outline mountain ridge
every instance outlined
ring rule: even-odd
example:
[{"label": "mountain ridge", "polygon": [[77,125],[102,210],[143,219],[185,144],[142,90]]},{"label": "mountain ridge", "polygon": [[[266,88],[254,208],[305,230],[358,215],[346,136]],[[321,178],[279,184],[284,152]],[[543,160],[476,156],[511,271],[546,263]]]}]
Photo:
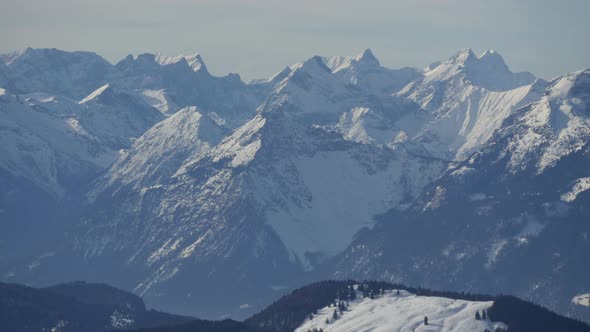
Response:
[{"label": "mountain ridge", "polygon": [[[546,82],[527,74],[512,73],[498,52],[488,51],[478,57],[467,49],[423,71],[411,68],[387,69],[368,48],[361,55],[346,57],[313,57],[288,67],[269,79],[243,83],[238,75],[211,76],[199,55],[170,57],[154,54],[131,55],[115,65],[105,64],[93,54],[30,50],[11,59],[6,68],[8,80],[0,98],[0,136],[5,150],[0,179],[11,190],[1,197],[0,208],[11,222],[2,228],[2,234],[27,233],[46,218],[52,222],[41,224],[54,234],[30,249],[8,237],[0,238],[0,245],[23,246],[16,258],[7,253],[0,254],[2,278],[42,283],[59,280],[63,268],[82,279],[104,281],[132,290],[165,307],[201,313],[206,316],[226,315],[229,302],[231,314],[245,317],[251,309],[306,280],[335,275],[372,276],[394,281],[428,277],[434,285],[450,289],[468,281],[467,288],[504,287],[524,296],[536,296],[533,279],[568,278],[568,288],[558,300],[540,296],[539,302],[569,313],[572,296],[587,292],[577,275],[586,275],[583,267],[563,267],[563,274],[543,267],[511,286],[504,282],[511,274],[502,264],[554,248],[548,230],[556,227],[556,220],[570,220],[557,236],[560,255],[583,260],[565,244],[568,237],[585,247],[583,221],[588,176],[579,165],[586,165],[588,81],[587,70]],[[197,303],[192,294],[215,295],[230,283],[235,294],[205,305]],[[423,243],[418,236],[430,237],[428,226],[436,228],[440,236],[410,257],[402,257],[391,248],[404,252]],[[30,59],[55,67],[50,71],[14,76],[13,66],[23,72],[30,70]],[[38,216],[31,211],[25,196],[35,197],[40,207]],[[495,238],[483,239],[474,229],[493,232]],[[494,272],[499,281],[492,286],[483,283]],[[558,187],[545,183],[552,176],[563,181]],[[260,294],[255,303],[241,307],[254,294]],[[125,272],[123,277],[107,273],[113,269]],[[517,191],[520,206],[509,202]],[[60,92],[85,81],[62,97]],[[53,80],[59,76],[66,83],[58,87]],[[486,248],[476,248],[472,239],[478,239]],[[557,192],[564,197],[541,201]],[[442,222],[433,214],[445,210]],[[470,283],[475,276],[481,276],[481,283]],[[72,68],[80,69],[84,75],[74,75]],[[485,182],[497,178],[497,187]],[[487,225],[470,223],[479,219]],[[533,187],[526,179],[538,181]]]}]

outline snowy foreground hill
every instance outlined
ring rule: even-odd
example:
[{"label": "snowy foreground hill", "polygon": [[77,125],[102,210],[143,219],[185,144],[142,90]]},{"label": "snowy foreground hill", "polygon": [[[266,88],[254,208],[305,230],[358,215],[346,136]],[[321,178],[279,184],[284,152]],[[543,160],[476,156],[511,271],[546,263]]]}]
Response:
[{"label": "snowy foreground hill", "polygon": [[39,331],[70,332],[85,331],[100,332],[138,329],[142,331],[163,332],[282,332],[333,331],[382,331],[535,332],[565,331],[572,332],[588,332],[590,328],[587,324],[557,315],[546,309],[513,297],[497,297],[447,292],[436,292],[380,282],[323,281],[300,288],[283,297],[257,314],[242,322],[227,319],[221,320],[205,320],[174,315],[147,309],[140,298],[127,292],[102,284],[75,282],[43,288],[32,288],[17,284],[0,284],[0,328],[14,332],[34,332]]},{"label": "snowy foreground hill", "polygon": [[[461,332],[506,329],[506,325],[500,322],[495,323],[487,319],[475,319],[476,313],[482,313],[488,310],[492,305],[493,301],[477,302],[437,297],[420,296],[404,291],[390,290],[374,298],[363,298],[349,302],[345,310],[334,317],[335,306],[324,307],[294,331],[299,332],[305,332],[316,329],[326,331],[344,332],[351,331],[432,331]],[[427,321],[425,326],[425,316]]]},{"label": "snowy foreground hill", "polygon": [[572,297],[590,292],[590,236],[590,182],[590,70],[583,70],[546,81],[528,73],[512,73],[498,52],[489,50],[478,56],[468,48],[424,69],[383,67],[369,49],[356,56],[313,57],[285,68],[272,77],[244,83],[236,73],[217,78],[209,72],[200,54],[170,57],[156,54],[131,55],[114,65],[90,52],[68,52],[52,49],[30,49],[0,56],[0,265],[1,280],[43,285],[77,279],[104,282],[136,292],[157,308],[204,317],[246,317],[289,290],[312,280],[331,278],[371,278],[458,291],[513,294],[532,299],[559,312],[590,320],[587,307],[572,304]]}]

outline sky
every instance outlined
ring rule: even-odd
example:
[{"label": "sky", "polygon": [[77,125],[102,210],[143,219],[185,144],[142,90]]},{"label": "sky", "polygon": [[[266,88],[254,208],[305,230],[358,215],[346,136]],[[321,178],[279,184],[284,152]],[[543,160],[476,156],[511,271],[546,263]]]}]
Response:
[{"label": "sky", "polygon": [[369,47],[385,67],[396,68],[405,66],[424,67],[433,62],[446,59],[460,49],[471,48],[478,54],[490,48],[498,51],[514,71],[528,71],[547,79],[590,66],[589,20],[590,0],[317,0],[109,0],[0,0],[0,52],[4,53],[28,47],[94,51],[114,63],[129,54],[158,53],[169,55],[201,53],[211,73],[224,75],[231,72],[238,73],[245,79],[268,77],[286,66],[306,59],[314,55],[355,55]]}]

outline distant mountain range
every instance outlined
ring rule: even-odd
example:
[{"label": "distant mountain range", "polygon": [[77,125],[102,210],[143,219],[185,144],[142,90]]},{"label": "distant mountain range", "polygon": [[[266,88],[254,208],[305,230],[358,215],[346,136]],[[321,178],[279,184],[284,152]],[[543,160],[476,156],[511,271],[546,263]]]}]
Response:
[{"label": "distant mountain range", "polygon": [[479,293],[508,293],[538,302],[556,311],[590,321],[590,310],[571,301],[590,292],[590,210],[590,68],[545,81],[527,73],[512,73],[499,54],[490,50],[477,57],[469,48],[424,69],[409,68],[391,69],[383,67],[369,49],[357,56],[315,57],[285,68],[272,77],[244,83],[237,74],[213,77],[199,55],[170,57],[151,54],[129,56],[114,65],[93,53],[38,48],[0,56],[0,264],[2,281],[45,285],[79,279],[112,284],[142,295],[150,306],[206,318],[249,316],[288,290],[311,281],[332,278],[378,279],[432,288]]}]

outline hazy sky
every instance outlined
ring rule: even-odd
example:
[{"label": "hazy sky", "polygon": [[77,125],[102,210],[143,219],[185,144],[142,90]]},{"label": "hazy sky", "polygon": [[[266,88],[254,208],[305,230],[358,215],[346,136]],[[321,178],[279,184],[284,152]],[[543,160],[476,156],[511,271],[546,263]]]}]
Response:
[{"label": "hazy sky", "polygon": [[93,50],[114,63],[130,53],[157,52],[169,55],[201,53],[211,72],[219,75],[237,71],[244,78],[267,77],[287,65],[316,55],[355,55],[369,46],[386,67],[412,66],[423,67],[434,61],[445,59],[461,48],[471,47],[477,54],[491,48],[501,53],[513,70],[528,70],[539,76],[548,78],[590,66],[590,19],[590,0],[359,0],[355,1],[315,0],[100,0],[0,0],[0,53],[27,47],[53,47],[69,50]]}]

